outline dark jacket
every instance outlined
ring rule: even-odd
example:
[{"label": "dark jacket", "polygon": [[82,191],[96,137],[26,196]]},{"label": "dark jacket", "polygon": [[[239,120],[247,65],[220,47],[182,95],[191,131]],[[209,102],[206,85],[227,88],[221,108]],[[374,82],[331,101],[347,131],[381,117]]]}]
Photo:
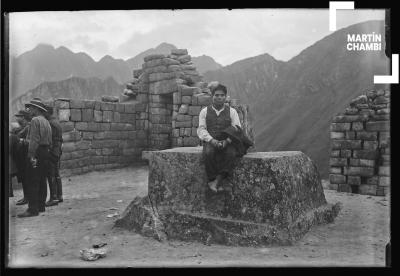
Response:
[{"label": "dark jacket", "polygon": [[241,157],[247,153],[248,148],[254,145],[254,144],[247,136],[241,128],[242,127],[236,126],[237,129],[234,128],[236,127],[230,126],[222,131],[232,140],[232,145],[235,146],[235,147],[238,152],[238,156]]},{"label": "dark jacket", "polygon": [[57,119],[51,118],[49,121],[51,127],[52,133],[52,145],[50,151],[50,152],[55,158],[56,159],[60,158],[60,157],[62,153],[62,141],[63,143],[62,134],[62,128]]}]

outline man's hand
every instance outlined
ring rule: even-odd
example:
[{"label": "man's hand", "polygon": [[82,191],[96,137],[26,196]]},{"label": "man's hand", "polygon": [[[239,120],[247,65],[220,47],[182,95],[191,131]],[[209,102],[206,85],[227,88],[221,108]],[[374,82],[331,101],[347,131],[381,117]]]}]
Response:
[{"label": "man's hand", "polygon": [[212,139],[210,142],[214,147],[219,148],[219,141],[215,139]]},{"label": "man's hand", "polygon": [[222,140],[221,142],[222,146],[221,144],[221,149],[223,149],[229,144],[227,140]]},{"label": "man's hand", "polygon": [[33,168],[36,168],[37,166],[37,159],[33,157],[31,157],[30,160],[31,163]]}]

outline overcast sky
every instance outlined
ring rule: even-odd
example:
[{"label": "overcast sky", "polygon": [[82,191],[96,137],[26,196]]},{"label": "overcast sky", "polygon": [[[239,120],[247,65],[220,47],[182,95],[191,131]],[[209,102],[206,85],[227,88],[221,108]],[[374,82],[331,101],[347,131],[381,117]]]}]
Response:
[{"label": "overcast sky", "polygon": [[[241,59],[267,53],[280,60],[286,61],[317,41],[330,34],[329,27],[328,9],[246,9],[244,10],[182,10],[178,11],[160,10],[120,11],[28,12],[10,14],[10,54],[19,55],[26,51],[33,49],[39,43],[51,44],[55,47],[64,46],[75,52],[85,52],[97,61],[105,55],[110,55],[115,58],[128,59],[147,49],[155,47],[163,42],[174,44],[177,48],[187,48],[192,57],[204,54],[211,56],[220,64],[227,65]],[[337,16],[337,25],[338,29],[360,22],[371,20],[384,20],[384,10],[356,10],[350,11],[340,10]]]}]

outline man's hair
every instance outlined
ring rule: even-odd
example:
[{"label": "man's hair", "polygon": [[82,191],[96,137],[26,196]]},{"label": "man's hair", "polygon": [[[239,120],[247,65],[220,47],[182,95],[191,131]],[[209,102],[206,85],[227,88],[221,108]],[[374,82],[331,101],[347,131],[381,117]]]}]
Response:
[{"label": "man's hair", "polygon": [[219,90],[224,92],[225,95],[227,95],[227,90],[226,86],[222,85],[223,84],[218,84],[218,85],[214,87],[211,91],[212,95],[216,94],[215,93],[215,91]]}]

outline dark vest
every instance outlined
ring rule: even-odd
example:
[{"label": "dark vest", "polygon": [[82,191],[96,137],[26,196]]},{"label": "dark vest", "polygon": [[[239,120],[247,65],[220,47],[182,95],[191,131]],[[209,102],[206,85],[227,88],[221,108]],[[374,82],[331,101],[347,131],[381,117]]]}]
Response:
[{"label": "dark vest", "polygon": [[229,106],[225,106],[223,111],[217,116],[216,112],[214,110],[211,105],[207,107],[207,111],[206,120],[207,130],[212,137],[218,140],[226,139],[226,134],[222,132],[225,129],[230,126],[231,126],[230,107]]}]

